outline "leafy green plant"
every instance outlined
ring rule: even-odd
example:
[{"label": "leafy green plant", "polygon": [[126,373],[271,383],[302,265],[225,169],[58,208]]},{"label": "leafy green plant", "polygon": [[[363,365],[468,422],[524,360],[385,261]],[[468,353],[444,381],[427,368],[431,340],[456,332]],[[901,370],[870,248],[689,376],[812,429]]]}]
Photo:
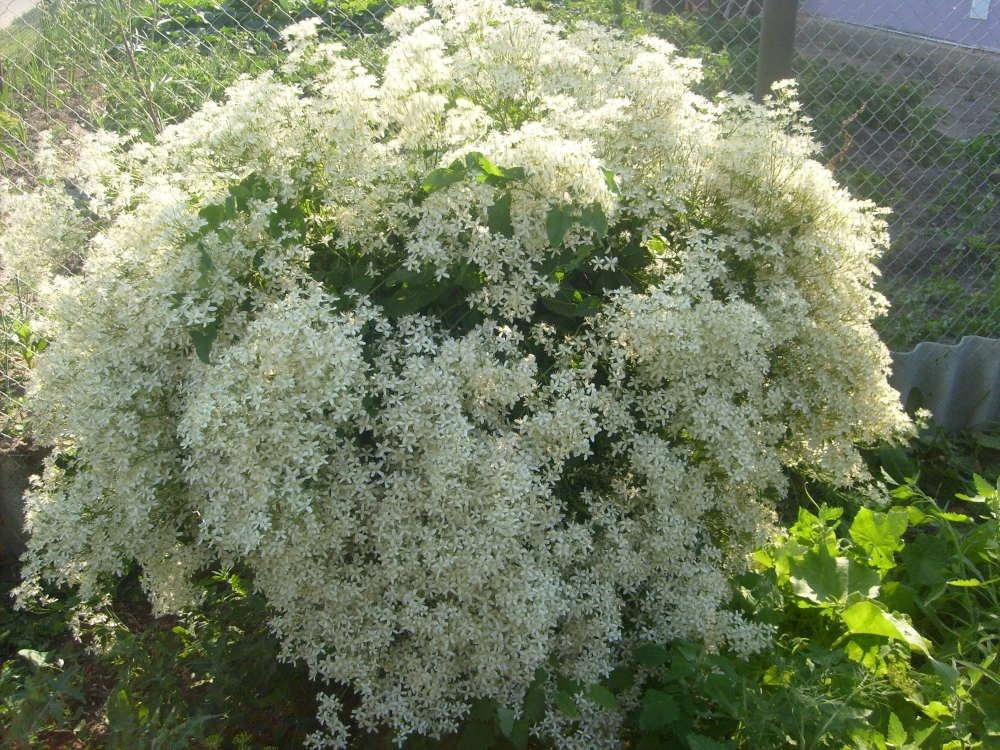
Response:
[{"label": "leafy green plant", "polygon": [[[72,738],[86,748],[147,748],[234,747],[259,750],[300,745],[314,723],[314,696],[304,671],[278,661],[278,644],[266,629],[264,605],[237,573],[224,570],[201,580],[203,605],[181,618],[151,618],[135,577],[128,576],[116,585],[111,599],[80,620],[78,600],[63,594],[52,603],[20,612],[0,609],[0,734],[12,748],[27,748],[57,737]],[[276,717],[274,723],[260,717]]]},{"label": "leafy green plant", "polygon": [[5,442],[19,440],[27,435],[27,416],[23,410],[23,395],[25,382],[37,355],[45,350],[49,342],[33,330],[29,322],[18,315],[0,311],[0,434],[5,438]]},{"label": "leafy green plant", "polygon": [[[743,747],[840,747],[848,742],[860,747],[989,747],[1000,735],[996,718],[1000,704],[1000,677],[994,665],[1000,638],[1000,497],[997,487],[976,474],[973,492],[941,505],[920,488],[916,475],[899,482],[886,473],[892,504],[882,510],[861,506],[848,515],[843,507],[819,505],[814,512],[800,508],[797,520],[777,542],[755,553],[756,571],[743,579],[747,604],[776,627],[776,649],[761,662],[741,664],[723,655],[697,655],[710,669],[695,671],[697,684],[676,684],[678,664],[692,659],[678,648],[645,651],[661,664],[660,681],[649,689],[672,694],[677,705],[685,706],[693,691],[704,702],[692,725],[705,732],[705,715],[728,720],[713,737]],[[686,737],[690,727],[679,710],[669,727],[674,742]]]},{"label": "leafy green plant", "polygon": [[37,334],[27,321],[18,321],[2,332],[14,347],[16,355],[20,357],[28,368],[33,367],[35,356],[46,349],[49,343],[45,338]]},{"label": "leafy green plant", "polygon": [[840,504],[799,508],[795,521],[771,543],[754,554],[755,568],[740,579],[740,605],[774,626],[774,648],[747,660],[690,643],[644,644],[603,683],[590,685],[540,674],[520,711],[482,705],[455,741],[462,746],[529,748],[532,728],[551,711],[573,722],[587,703],[626,713],[623,743],[635,748],[918,748],[990,748],[1000,739],[1000,674],[996,663],[1000,639],[1000,487],[979,475],[951,501],[935,501],[921,486],[952,484],[955,472],[980,463],[979,453],[987,451],[994,474],[998,446],[991,435],[968,434],[954,440],[928,428],[906,453],[887,445],[871,455],[889,490],[888,505],[874,508],[861,504],[863,497],[825,488]]}]

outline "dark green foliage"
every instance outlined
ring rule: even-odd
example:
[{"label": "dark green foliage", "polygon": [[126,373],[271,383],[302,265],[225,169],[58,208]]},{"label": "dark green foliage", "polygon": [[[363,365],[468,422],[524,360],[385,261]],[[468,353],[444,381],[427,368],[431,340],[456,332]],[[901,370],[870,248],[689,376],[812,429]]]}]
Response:
[{"label": "dark green foliage", "polygon": [[[277,642],[266,629],[266,610],[260,597],[252,594],[237,574],[230,572],[207,576],[200,582],[205,596],[204,606],[182,618],[152,618],[134,577],[128,577],[115,587],[112,606],[100,610],[110,618],[103,626],[83,628],[84,642],[74,641],[68,624],[75,601],[71,596],[27,612],[14,612],[6,601],[0,611],[0,735],[4,748],[63,746],[133,750],[139,748],[280,748],[300,746],[306,734],[314,729],[315,687],[304,670],[279,663]],[[102,642],[107,647],[91,654],[84,647]]]}]

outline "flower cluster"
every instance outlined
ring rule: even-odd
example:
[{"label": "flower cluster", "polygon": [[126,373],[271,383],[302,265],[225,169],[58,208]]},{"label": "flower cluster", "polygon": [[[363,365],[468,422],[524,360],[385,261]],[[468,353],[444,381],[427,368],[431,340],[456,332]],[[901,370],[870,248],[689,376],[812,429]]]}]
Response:
[{"label": "flower cluster", "polygon": [[[637,641],[694,638],[745,654],[766,643],[767,629],[728,609],[729,581],[768,528],[789,470],[811,470],[847,484],[862,476],[855,445],[897,434],[908,424],[886,379],[890,358],[869,323],[886,305],[872,287],[887,231],[878,208],[851,197],[819,163],[790,89],[779,89],[765,107],[738,96],[709,101],[692,92],[700,67],[658,39],[629,40],[589,24],[567,29],[497,0],[436,0],[428,7],[401,9],[385,23],[396,35],[380,78],[317,38],[315,23],[288,30],[289,57],[281,71],[245,80],[148,144],[96,135],[77,145],[81,158],[33,192],[4,197],[3,269],[40,277],[48,347],[30,385],[35,426],[57,449],[28,501],[24,598],[51,579],[97,596],[104,580],[136,562],[158,613],[192,605],[192,575],[214,564],[244,566],[268,601],[286,655],[353,696],[324,696],[317,745],[346,743],[346,720],[363,728],[389,727],[397,737],[448,734],[481,698],[516,708],[540,668],[585,683],[603,679]],[[615,712],[586,702],[581,719],[551,716],[539,728],[567,746],[615,745]],[[75,273],[62,272],[67,257],[79,258]]]}]

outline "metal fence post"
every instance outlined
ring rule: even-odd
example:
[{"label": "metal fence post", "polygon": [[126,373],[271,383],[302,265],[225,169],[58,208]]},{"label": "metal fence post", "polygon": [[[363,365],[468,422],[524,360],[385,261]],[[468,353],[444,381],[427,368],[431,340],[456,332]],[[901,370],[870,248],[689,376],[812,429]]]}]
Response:
[{"label": "metal fence post", "polygon": [[756,97],[759,101],[769,92],[772,84],[776,81],[791,77],[794,48],[798,0],[765,0],[762,15],[756,88]]}]

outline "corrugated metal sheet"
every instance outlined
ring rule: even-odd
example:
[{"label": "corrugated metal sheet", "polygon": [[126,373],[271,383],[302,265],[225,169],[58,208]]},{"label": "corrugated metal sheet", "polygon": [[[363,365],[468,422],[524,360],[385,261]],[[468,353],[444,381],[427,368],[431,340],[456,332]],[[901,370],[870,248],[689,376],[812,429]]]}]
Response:
[{"label": "corrugated metal sheet", "polygon": [[925,341],[909,352],[893,354],[894,370],[891,383],[900,393],[901,399],[908,408],[921,407],[929,409],[935,421],[947,430],[954,432],[966,429],[981,429],[997,425],[1000,420],[1000,340],[969,335],[953,346]]}]

